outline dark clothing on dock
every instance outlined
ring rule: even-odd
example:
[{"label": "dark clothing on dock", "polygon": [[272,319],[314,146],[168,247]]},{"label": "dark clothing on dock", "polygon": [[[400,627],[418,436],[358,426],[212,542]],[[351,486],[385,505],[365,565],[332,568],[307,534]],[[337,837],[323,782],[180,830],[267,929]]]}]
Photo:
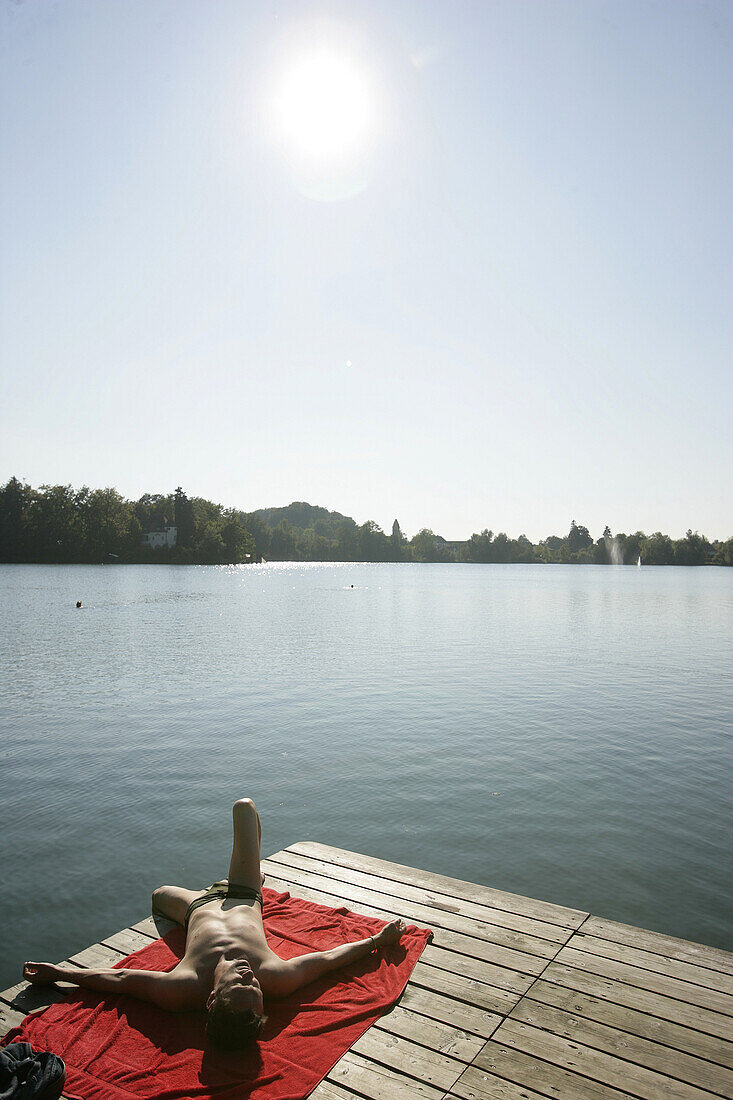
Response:
[{"label": "dark clothing on dock", "polygon": [[64,1062],[57,1055],[48,1052],[34,1051],[30,1043],[24,1042],[17,1042],[0,1049],[0,1100],[54,1100],[61,1094],[66,1078]]}]

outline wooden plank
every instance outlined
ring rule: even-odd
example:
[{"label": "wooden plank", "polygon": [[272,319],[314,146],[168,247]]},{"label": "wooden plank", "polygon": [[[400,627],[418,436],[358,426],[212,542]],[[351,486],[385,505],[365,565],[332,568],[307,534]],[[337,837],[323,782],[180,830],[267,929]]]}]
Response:
[{"label": "wooden plank", "polygon": [[[61,1001],[70,993],[75,991],[79,988],[68,982],[58,982],[45,985],[34,986],[24,980],[0,993],[0,1001],[25,1014],[35,1011]],[[123,958],[123,953],[111,949],[101,944],[94,944],[59,964],[64,966],[69,964],[83,968],[109,967]]]},{"label": "wooden plank", "polygon": [[535,975],[541,973],[546,963],[556,955],[562,944],[547,941],[493,925],[476,923],[467,918],[439,916],[444,925],[439,926],[432,918],[436,915],[434,911],[417,905],[403,907],[401,912],[383,895],[360,896],[354,905],[354,899],[345,897],[335,880],[321,880],[318,887],[314,886],[306,874],[294,872],[291,878],[285,866],[276,867],[264,860],[262,865],[268,870],[267,885],[278,891],[287,891],[299,897],[329,906],[345,905],[363,914],[385,920],[397,915],[405,916],[409,923],[422,922],[432,928],[434,944],[495,962],[500,965],[510,965],[519,972]]},{"label": "wooden plank", "polygon": [[733,975],[675,959],[624,944],[584,934],[580,932],[573,935],[566,947],[601,956],[715,990],[733,998]]},{"label": "wooden plank", "polygon": [[[436,906],[433,894],[405,887],[398,894],[385,888],[390,883],[374,876],[362,876],[365,882],[353,883],[333,872],[333,865],[322,865],[320,869],[295,866],[295,856],[286,851],[265,861],[267,866],[287,868],[287,872],[279,871],[283,876],[325,889],[335,881],[342,896],[353,898],[380,899],[379,903],[388,909],[401,910],[408,904],[411,911],[430,914],[419,918],[429,920],[441,927],[452,927],[447,918],[468,917],[478,925],[485,923],[505,927],[556,943],[565,943],[572,933],[571,928],[520,914],[462,900],[457,904]],[[402,897],[401,893],[416,894],[409,897]],[[306,878],[293,878],[298,873]]]},{"label": "wooden plank", "polygon": [[730,1017],[688,1004],[675,999],[612,979],[553,962],[548,967],[543,976],[544,980],[600,998],[642,1012],[648,1013],[679,1024],[729,1041],[733,1040],[733,1030]]},{"label": "wooden plank", "polygon": [[[544,925],[548,924],[562,931],[574,930],[582,922],[574,920],[570,923],[541,920],[527,913],[493,905],[485,900],[472,900],[451,894],[444,894],[400,880],[362,871],[348,866],[301,855],[290,848],[269,857],[273,862],[335,879],[339,882],[348,882],[369,890],[377,890],[388,896],[429,905],[433,909],[474,917],[478,920],[496,921],[496,915],[520,915]],[[479,892],[487,888],[475,887],[475,891]]]},{"label": "wooden plank", "polygon": [[509,969],[456,953],[434,946],[428,945],[421,956],[422,961],[435,967],[476,979],[520,995],[524,994],[530,987],[534,979],[531,975],[519,974]]},{"label": "wooden plank", "polygon": [[471,979],[429,966],[422,962],[417,962],[410,977],[410,985],[419,986],[491,1012],[505,1015],[509,1013],[519,999],[519,995]]},{"label": "wooden plank", "polygon": [[645,1100],[657,1100],[661,1097],[674,1097],[678,1100],[709,1100],[710,1093],[637,1064],[585,1045],[528,1025],[516,1020],[506,1020],[497,1031],[494,1040],[566,1070],[580,1074],[599,1083],[626,1091]]},{"label": "wooden plank", "polygon": [[150,916],[130,926],[132,930],[137,931],[149,936],[153,939],[161,938],[174,928],[178,927],[175,922],[161,916]]},{"label": "wooden plank", "polygon": [[[559,945],[500,929],[498,938],[511,942],[521,943],[522,947],[510,948],[493,941],[443,929],[433,929],[433,944],[459,954],[468,955],[534,978],[540,974],[548,963],[557,953]],[[521,948],[526,947],[531,949],[532,955]],[[483,925],[482,932],[488,927]],[[531,939],[531,944],[526,943]]]},{"label": "wooden plank", "polygon": [[[521,960],[514,971],[532,978],[539,976],[561,945],[549,945],[548,958],[536,959],[519,952],[509,952],[504,948],[483,939],[478,939],[463,933],[453,933],[433,926],[433,946],[451,950],[457,946],[456,955],[465,955],[510,969],[515,959]],[[337,894],[313,889],[301,883],[268,875],[267,880],[274,890],[291,892],[297,897],[323,905],[348,905],[365,916],[373,916],[377,919],[385,921],[396,915],[394,909],[377,908],[361,899],[355,905]],[[414,923],[415,915],[413,911],[405,910],[404,919],[409,923]],[[473,926],[470,921],[463,921],[463,925],[469,929]]]},{"label": "wooden plank", "polygon": [[[267,870],[267,883],[280,881],[287,883],[286,890],[297,889],[298,895],[303,888],[320,891],[325,898],[324,904],[332,905],[335,897],[342,904],[366,913],[365,905],[379,911],[378,915],[385,921],[391,916],[401,916],[412,924],[423,924],[437,932],[441,928],[512,947],[518,947],[516,934],[522,934],[528,954],[532,954],[533,939],[544,939],[544,943],[554,948],[550,955],[569,940],[570,933],[562,928],[529,920],[525,917],[508,914],[505,919],[513,924],[493,924],[488,921],[473,921],[471,917],[434,909],[417,902],[409,902],[351,884],[280,864],[271,864],[270,860],[264,860],[262,866]],[[513,932],[516,936],[511,939],[501,933]]]},{"label": "wooden plank", "polygon": [[573,948],[562,948],[557,957],[557,963],[600,975],[654,992],[728,1016],[733,1015],[733,997],[688,982],[675,979],[597,955],[579,951]]},{"label": "wooden plank", "polygon": [[340,867],[362,870],[382,878],[388,878],[442,894],[522,914],[533,916],[540,920],[568,927],[577,927],[588,917],[587,913],[563,906],[502,891],[384,860],[313,842],[306,841],[289,846],[286,850],[333,863]]},{"label": "wooden plank", "polygon": [[667,1020],[596,997],[541,980],[534,984],[531,991],[531,999],[610,1026],[631,1034],[650,1039],[674,1050],[683,1051],[710,1062],[733,1069],[733,1044],[722,1039]]},{"label": "wooden plank", "polygon": [[[544,1096],[566,1100],[619,1100],[632,1094],[586,1077],[491,1039],[473,1063],[475,1068],[525,1087],[530,1097],[533,1090]],[[453,1091],[460,1085],[460,1079]]]},{"label": "wooden plank", "polygon": [[398,1005],[378,1019],[374,1027],[400,1036],[465,1063],[470,1063],[485,1043],[483,1037],[477,1036],[439,1020],[431,1019]]},{"label": "wooden plank", "polygon": [[545,1094],[539,1093],[527,1087],[491,1074],[484,1070],[472,1066],[467,1068],[443,1100],[544,1100],[547,1095],[554,1097],[561,1095],[555,1091]]},{"label": "wooden plank", "polygon": [[[421,960],[414,969],[410,979],[410,985],[417,985],[446,996],[481,1008],[491,1013],[507,1014],[516,1002],[520,993],[510,992],[448,969],[440,969],[429,965]],[[341,898],[332,895],[325,903],[342,902]],[[323,894],[316,893],[313,899],[323,902]],[[520,985],[522,992],[530,985],[526,982]],[[407,919],[411,919],[408,912]]]},{"label": "wooden plank", "polygon": [[[524,981],[514,987],[521,992],[510,992],[476,980],[468,974],[456,974],[454,970],[441,970],[421,961],[414,970],[410,980],[410,986],[422,986],[428,989],[481,1008],[491,1013],[498,1013],[504,1015],[509,1012],[529,983]],[[330,897],[308,891],[312,900],[329,903],[341,903],[343,899],[334,895]],[[268,876],[268,882],[272,885],[272,879]],[[298,889],[299,894],[307,891]],[[293,884],[281,883],[287,887]],[[281,880],[273,880],[279,884]],[[410,919],[410,913],[405,915]]]},{"label": "wooden plank", "polygon": [[349,1052],[345,1054],[327,1075],[328,1080],[354,1091],[361,1097],[365,1097],[371,1100],[411,1100],[415,1097],[422,1097],[426,1100],[443,1100],[444,1090],[402,1074],[390,1068],[370,1061],[360,1056]]},{"label": "wooden plank", "polygon": [[[471,934],[477,928],[474,922],[466,921],[462,923],[469,932],[457,932],[431,925],[433,933],[433,944],[458,953],[481,959],[520,973],[535,976],[540,974],[550,959],[554,958],[561,945],[493,926],[481,925],[481,939]],[[346,904],[346,899],[338,892],[338,883],[334,879],[328,891],[314,889],[307,885],[307,876],[301,881],[269,873],[266,884],[276,891],[287,891],[305,899],[329,906]],[[363,914],[386,920],[395,915],[394,907],[375,906],[359,902],[359,911]],[[287,873],[287,868],[283,866],[278,869]]]},{"label": "wooden plank", "polygon": [[487,1012],[483,1009],[444,996],[432,990],[421,988],[409,983],[399,1002],[400,1006],[432,1019],[440,1021],[482,1038],[489,1038],[502,1021],[502,1015]]},{"label": "wooden plank", "polygon": [[106,938],[102,941],[105,946],[112,948],[120,952],[125,956],[129,955],[145,947],[150,945],[153,941],[150,936],[144,934],[131,928],[126,928]]},{"label": "wooden plank", "polygon": [[68,958],[68,962],[81,968],[94,969],[109,969],[125,957],[125,953],[111,948],[103,944],[97,943]]},{"label": "wooden plank", "polygon": [[591,915],[583,928],[584,933],[645,950],[729,974],[733,974],[733,954],[721,949],[673,937],[660,933],[608,920]]},{"label": "wooden plank", "polygon": [[22,1012],[10,1007],[6,1004],[0,1002],[0,1037],[4,1037],[11,1029],[19,1026],[25,1018],[26,1013]]},{"label": "wooden plank", "polygon": [[[467,902],[459,904],[436,906],[432,895],[405,887],[399,894],[386,889],[391,883],[369,876],[362,876],[362,882],[351,882],[346,873],[340,878],[333,873],[331,865],[322,864],[319,868],[310,860],[310,866],[296,866],[295,859],[286,852],[265,862],[275,868],[280,868],[281,876],[308,884],[312,881],[316,887],[328,890],[336,883],[340,892],[347,898],[379,898],[381,906],[388,912],[395,912],[409,904],[409,910],[425,915],[419,918],[428,920],[439,927],[452,927],[449,917],[466,917],[478,926],[483,923],[507,928],[557,944],[566,943],[573,930],[529,917]],[[415,897],[403,898],[400,893],[414,893]],[[300,865],[308,861],[300,859]]]},{"label": "wooden plank", "polygon": [[[733,1096],[733,1072],[679,1050],[674,1050],[646,1038],[633,1035],[603,1023],[596,1022],[525,998],[513,1011],[510,1018],[550,1032],[555,1035],[635,1063],[694,1086],[729,1097]],[[503,1038],[500,1031],[496,1039]]]},{"label": "wooden plank", "polygon": [[356,1094],[352,1091],[327,1080],[323,1080],[309,1095],[308,1100],[355,1100]]},{"label": "wooden plank", "polygon": [[34,986],[27,982],[22,981],[0,993],[0,1000],[7,1005],[24,1014],[36,1011],[64,1000],[68,994],[75,991],[77,987],[67,983],[60,983],[38,986]]},{"label": "wooden plank", "polygon": [[398,1035],[371,1027],[351,1048],[352,1053],[361,1056],[414,1078],[419,1081],[444,1090],[449,1089],[465,1069],[465,1063],[417,1044]]}]

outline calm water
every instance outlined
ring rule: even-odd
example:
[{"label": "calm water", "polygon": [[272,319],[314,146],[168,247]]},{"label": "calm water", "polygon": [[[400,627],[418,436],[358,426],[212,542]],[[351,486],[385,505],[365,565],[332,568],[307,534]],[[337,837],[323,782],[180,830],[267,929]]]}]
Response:
[{"label": "calm water", "polygon": [[254,796],[263,818],[263,850],[266,854],[301,839],[319,840],[731,949],[730,870],[733,570],[523,566],[277,565],[259,567],[0,567],[3,958],[0,989],[16,981],[23,958],[59,959],[145,915],[151,890],[164,880],[198,888],[227,872],[231,802],[243,794]]}]

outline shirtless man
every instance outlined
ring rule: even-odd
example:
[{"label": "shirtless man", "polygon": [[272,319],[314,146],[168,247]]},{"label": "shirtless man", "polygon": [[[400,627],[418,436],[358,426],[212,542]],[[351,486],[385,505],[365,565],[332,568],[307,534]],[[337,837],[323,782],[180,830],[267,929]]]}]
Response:
[{"label": "shirtless man", "polygon": [[90,969],[26,962],[23,977],[36,985],[60,980],[103,993],[126,993],[173,1012],[207,1009],[206,1036],[212,1044],[225,1050],[239,1049],[258,1037],[265,1020],[263,999],[287,996],[331,971],[350,964],[383,947],[398,942],[406,927],[401,920],[393,920],[374,936],[283,961],[267,944],[263,930],[260,858],[261,824],[252,799],[238,799],[233,808],[234,841],[228,877],[205,892],[164,885],[153,892],[153,910],[186,927],[185,957],[168,973],[128,969]]}]

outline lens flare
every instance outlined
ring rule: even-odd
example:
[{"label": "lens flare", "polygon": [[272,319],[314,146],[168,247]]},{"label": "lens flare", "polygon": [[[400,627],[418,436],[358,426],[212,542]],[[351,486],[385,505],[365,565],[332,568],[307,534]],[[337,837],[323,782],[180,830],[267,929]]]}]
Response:
[{"label": "lens flare", "polygon": [[349,58],[330,51],[313,54],[296,62],[283,79],[276,102],[276,113],[281,134],[289,146],[302,157],[312,161],[345,161],[363,152],[373,127],[373,112],[369,83],[363,71]]}]

